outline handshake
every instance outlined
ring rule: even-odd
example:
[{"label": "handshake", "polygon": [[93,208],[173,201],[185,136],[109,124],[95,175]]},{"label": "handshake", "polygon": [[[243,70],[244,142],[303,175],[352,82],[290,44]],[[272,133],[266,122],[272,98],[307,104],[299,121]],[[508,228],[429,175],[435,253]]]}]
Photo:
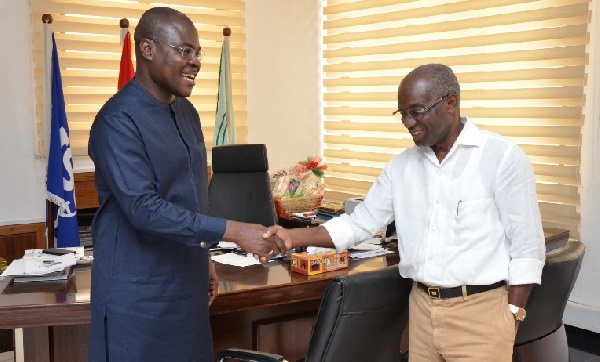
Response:
[{"label": "handshake", "polygon": [[223,236],[223,240],[235,242],[239,246],[247,252],[251,253],[262,263],[266,263],[273,256],[279,254],[284,254],[293,247],[289,233],[283,228],[277,225],[268,228],[264,226],[256,224],[250,224],[229,220],[227,220],[226,230]]},{"label": "handshake", "polygon": [[268,227],[262,236],[264,241],[270,243],[272,247],[270,251],[268,251],[268,257],[266,257],[257,253],[253,253],[255,258],[261,262],[261,263],[265,263],[272,257],[279,254],[283,255],[294,246],[291,239],[290,234],[287,230],[282,227],[278,225]]},{"label": "handshake", "polygon": [[279,254],[283,255],[289,250],[294,247],[298,247],[315,246],[319,247],[336,248],[326,228],[322,227],[286,229],[278,225],[267,227],[261,225],[244,223],[228,220],[223,240],[234,242],[246,251],[253,254],[255,258],[262,263],[266,263],[272,257]]}]

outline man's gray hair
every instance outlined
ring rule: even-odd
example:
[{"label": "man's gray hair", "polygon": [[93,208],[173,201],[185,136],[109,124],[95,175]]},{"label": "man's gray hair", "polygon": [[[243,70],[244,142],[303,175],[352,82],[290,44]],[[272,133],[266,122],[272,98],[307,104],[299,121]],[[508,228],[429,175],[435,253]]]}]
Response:
[{"label": "man's gray hair", "polygon": [[442,64],[426,64],[418,67],[411,71],[407,76],[419,76],[428,75],[434,88],[435,88],[437,93],[436,97],[441,97],[450,94],[456,94],[460,99],[460,86],[456,76],[450,67]]}]

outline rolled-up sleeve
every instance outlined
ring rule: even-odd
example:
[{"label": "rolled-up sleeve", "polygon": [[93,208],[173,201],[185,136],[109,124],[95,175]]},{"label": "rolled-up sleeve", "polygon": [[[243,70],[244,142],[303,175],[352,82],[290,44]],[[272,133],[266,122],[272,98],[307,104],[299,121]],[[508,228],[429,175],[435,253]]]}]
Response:
[{"label": "rolled-up sleeve", "polygon": [[506,153],[499,171],[496,193],[496,202],[499,208],[503,225],[509,242],[509,259],[508,282],[512,285],[529,284],[533,283],[540,284],[542,271],[545,261],[545,242],[536,192],[535,177],[531,163],[525,154],[520,148],[514,146]]}]

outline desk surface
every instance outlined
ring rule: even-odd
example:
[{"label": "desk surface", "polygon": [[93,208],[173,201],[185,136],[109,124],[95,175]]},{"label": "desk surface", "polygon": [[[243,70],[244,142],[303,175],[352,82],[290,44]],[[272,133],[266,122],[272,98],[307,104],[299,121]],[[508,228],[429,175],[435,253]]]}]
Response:
[{"label": "desk surface", "polygon": [[[262,307],[275,306],[300,301],[319,300],[331,279],[338,276],[378,269],[397,264],[399,260],[397,254],[390,254],[385,256],[359,260],[351,260],[349,268],[313,276],[307,276],[290,271],[289,262],[276,261],[263,265],[258,265],[242,268],[215,263],[216,270],[220,278],[219,295],[211,307],[211,315],[216,315]],[[91,267],[77,265],[67,281],[14,284],[7,278],[0,279],[0,329],[7,329],[48,325],[73,325],[90,323],[90,297]],[[568,241],[569,232],[561,229],[546,229],[546,246],[554,248],[563,245]],[[395,251],[395,243],[389,243],[387,247]]]},{"label": "desk surface", "polygon": [[[331,279],[337,276],[378,269],[399,263],[397,255],[389,254],[388,256],[352,261],[347,269],[311,276],[290,272],[289,262],[274,261],[264,265],[256,265],[243,268],[214,263],[220,279],[218,297],[211,307],[211,315],[290,303],[290,301],[300,301],[320,299],[324,290]],[[68,325],[89,323],[91,271],[91,266],[76,266],[67,281],[13,284],[8,277],[0,280],[0,329],[4,329],[45,325]]]}]

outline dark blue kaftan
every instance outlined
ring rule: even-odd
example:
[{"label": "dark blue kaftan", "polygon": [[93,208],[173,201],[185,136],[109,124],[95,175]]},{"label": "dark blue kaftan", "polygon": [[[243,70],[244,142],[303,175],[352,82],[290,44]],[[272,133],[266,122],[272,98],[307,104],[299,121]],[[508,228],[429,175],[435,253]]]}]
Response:
[{"label": "dark blue kaftan", "polygon": [[[186,98],[178,98],[170,105],[161,104],[139,85],[134,79],[103,106],[95,120],[90,133],[89,154],[95,164],[95,178],[100,204],[92,225],[94,260],[92,271],[91,304],[92,306],[89,361],[213,361],[213,351],[208,312],[208,248],[221,239],[225,229],[225,220],[205,216],[207,204],[207,175],[206,150],[197,112]],[[204,240],[206,247],[199,247]]]}]

